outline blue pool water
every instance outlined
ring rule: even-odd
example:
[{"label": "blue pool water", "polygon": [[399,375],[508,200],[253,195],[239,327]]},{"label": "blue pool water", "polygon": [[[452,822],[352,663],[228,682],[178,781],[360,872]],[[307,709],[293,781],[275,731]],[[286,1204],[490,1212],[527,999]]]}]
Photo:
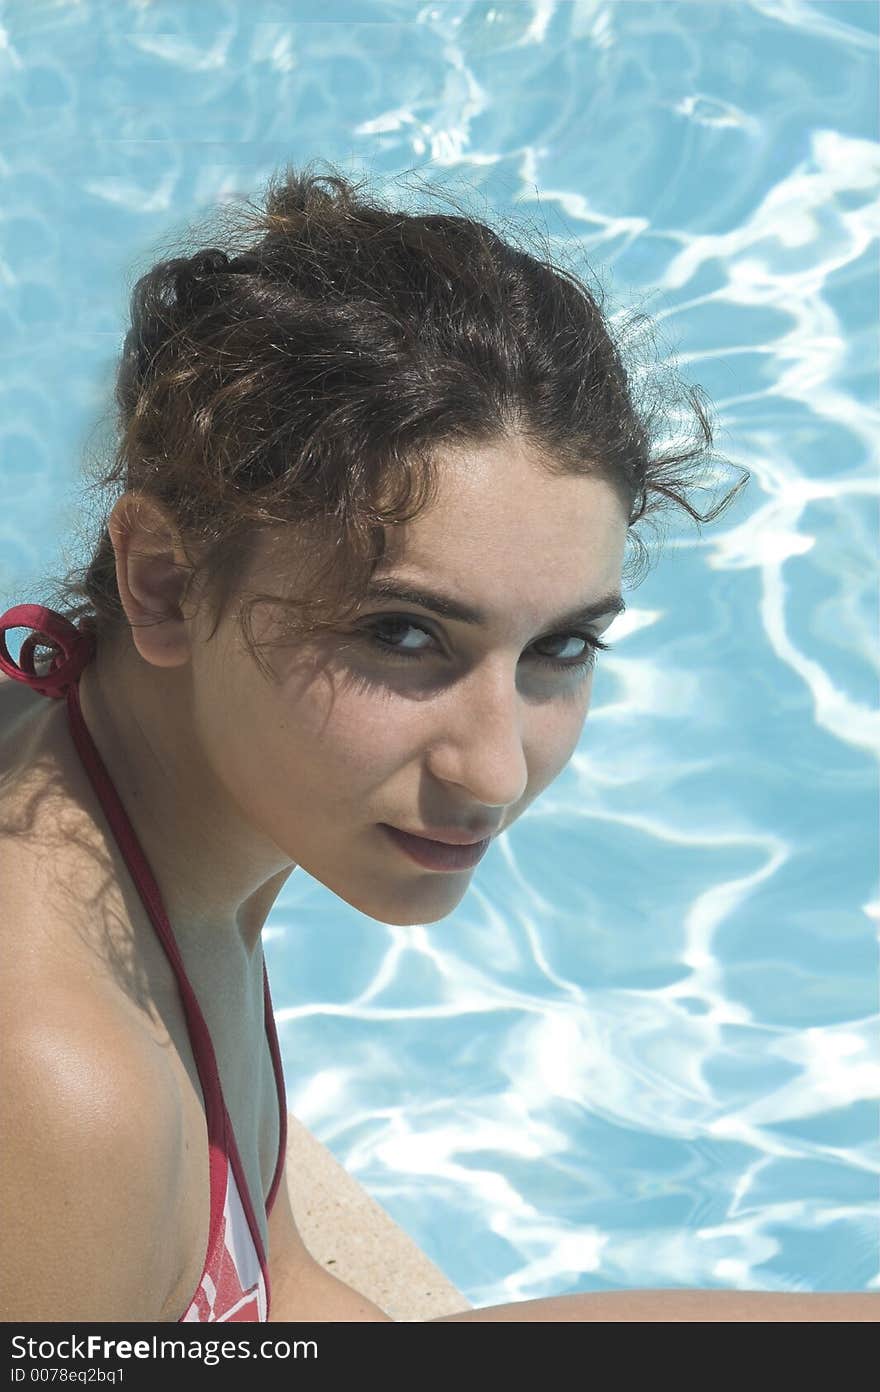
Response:
[{"label": "blue pool water", "polygon": [[439,924],[401,928],[369,920],[300,870],[291,877],[264,930],[291,1107],[477,1305],[596,1288],[679,1286],[783,1290],[880,1289],[880,1070],[878,936],[877,238],[880,229],[877,4],[750,0],[738,3],[468,2],[175,3],[21,0],[0,7],[0,607],[41,598],[44,576],[79,558],[79,462],[108,398],[130,285],[187,222],[217,199],[258,190],[278,165],[321,157],[391,179],[410,167],[468,194],[478,215],[531,223],[568,256],[581,249],[619,310],[643,302],[687,378],[704,386],[717,413],[719,450],[752,473],[751,487],[701,536],[685,519],[672,524],[661,556],[609,632],[580,746],[564,773],[489,850],[458,910]]}]

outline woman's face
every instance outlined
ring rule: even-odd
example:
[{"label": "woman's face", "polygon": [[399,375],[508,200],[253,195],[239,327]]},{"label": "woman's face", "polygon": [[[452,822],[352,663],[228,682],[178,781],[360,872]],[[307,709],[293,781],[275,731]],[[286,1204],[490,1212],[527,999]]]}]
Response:
[{"label": "woman's face", "polygon": [[[402,925],[437,921],[455,910],[475,871],[428,869],[412,860],[383,829],[385,824],[415,833],[457,827],[474,838],[509,827],[565,766],[577,745],[590,702],[592,671],[575,663],[592,655],[583,633],[599,638],[613,621],[628,528],[621,504],[607,484],[583,477],[551,478],[517,443],[460,450],[444,459],[438,503],[392,535],[373,580],[435,592],[481,614],[483,623],[445,617],[412,602],[365,596],[354,619],[332,634],[264,655],[275,681],[267,681],[240,640],[233,611],[226,613],[214,639],[192,649],[194,714],[200,745],[216,776],[256,831],[346,902],[379,921]],[[565,624],[558,617],[603,600],[593,620]],[[265,550],[248,578],[250,586],[270,579]],[[261,638],[261,607],[255,609],[254,634]]]}]

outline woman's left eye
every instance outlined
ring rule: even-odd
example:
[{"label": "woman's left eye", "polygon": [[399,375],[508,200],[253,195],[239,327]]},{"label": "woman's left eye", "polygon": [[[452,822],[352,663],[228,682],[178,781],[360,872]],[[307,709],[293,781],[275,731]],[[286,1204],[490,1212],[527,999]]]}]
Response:
[{"label": "woman's left eye", "polygon": [[[432,648],[427,647],[406,649],[381,636],[381,630],[390,628],[417,631],[433,640],[433,634],[425,627],[404,616],[390,615],[373,621],[358,632],[369,645],[380,650],[382,656],[393,660],[414,661],[431,655]],[[569,634],[551,635],[538,641],[542,644],[568,643],[573,640],[582,645],[578,653],[573,657],[566,658],[536,654],[534,658],[538,665],[551,668],[558,672],[579,673],[586,675],[595,665],[597,650],[608,651],[611,645],[604,642],[591,633],[574,632]]]}]

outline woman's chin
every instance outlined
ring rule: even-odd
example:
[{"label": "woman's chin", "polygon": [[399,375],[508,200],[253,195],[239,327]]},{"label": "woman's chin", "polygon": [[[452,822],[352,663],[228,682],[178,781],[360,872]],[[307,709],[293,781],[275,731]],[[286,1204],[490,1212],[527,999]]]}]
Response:
[{"label": "woman's chin", "polygon": [[443,920],[456,910],[470,884],[471,874],[435,876],[436,888],[429,884],[427,892],[423,884],[420,891],[414,886],[378,892],[374,886],[371,892],[358,893],[337,884],[327,885],[333,893],[366,916],[389,926],[412,926],[429,924]]}]

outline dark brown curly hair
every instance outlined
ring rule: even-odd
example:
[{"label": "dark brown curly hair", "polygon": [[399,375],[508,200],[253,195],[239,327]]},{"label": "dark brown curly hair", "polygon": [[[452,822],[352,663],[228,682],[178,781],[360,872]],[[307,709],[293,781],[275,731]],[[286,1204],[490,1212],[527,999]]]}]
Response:
[{"label": "dark brown curly hair", "polygon": [[[300,172],[288,165],[268,181],[262,205],[244,197],[210,214],[210,238],[190,227],[202,249],[161,260],[137,280],[131,295],[131,322],[117,369],[111,467],[105,450],[93,465],[102,510],[89,561],[54,583],[49,603],[73,621],[87,617],[100,638],[129,628],[116,583],[114,550],[106,523],[122,492],[151,495],[173,516],[190,562],[185,593],[197,575],[217,626],[266,529],[290,524],[288,559],[305,539],[324,564],[312,568],[298,594],[240,594],[239,621],[250,650],[259,663],[250,618],[255,603],[278,605],[281,643],[334,627],[354,611],[385,549],[385,528],[409,521],[433,501],[444,448],[522,438],[549,473],[597,476],[612,485],[625,508],[634,548],[626,569],[641,568],[649,554],[632,527],[678,504],[700,525],[717,517],[749,481],[748,470],[711,511],[700,514],[685,494],[716,468],[712,429],[700,390],[657,368],[633,388],[639,364],[624,365],[624,341],[632,329],[653,326],[638,310],[625,317],[616,338],[603,313],[604,304],[575,273],[516,245],[469,215],[395,211],[337,172],[314,173],[314,162]],[[688,416],[693,428],[684,442],[668,432],[672,417]]]}]

